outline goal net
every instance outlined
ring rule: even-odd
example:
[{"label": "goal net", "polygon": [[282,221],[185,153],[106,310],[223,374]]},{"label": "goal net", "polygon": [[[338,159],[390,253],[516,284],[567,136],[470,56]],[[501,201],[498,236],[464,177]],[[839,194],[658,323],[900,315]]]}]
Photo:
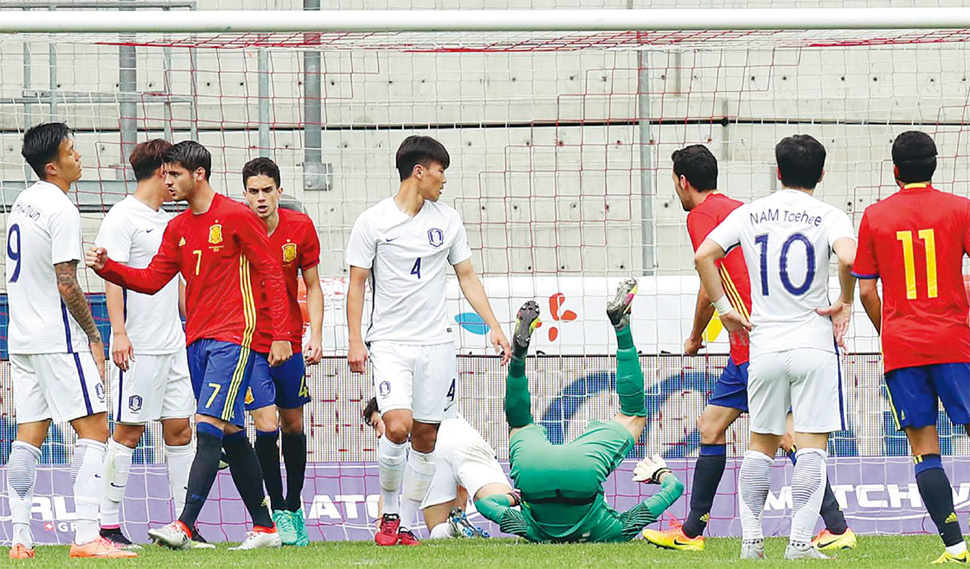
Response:
[{"label": "goal net", "polygon": [[[522,301],[537,299],[543,317],[528,366],[535,415],[555,442],[570,441],[593,420],[606,420],[616,411],[614,341],[603,307],[619,279],[634,275],[641,280],[632,327],[646,377],[648,425],[630,458],[661,452],[687,483],[701,442],[696,421],[727,358],[726,335],[715,318],[707,330],[707,348],[695,358],[681,355],[691,324],[698,286],[683,211],[671,184],[670,154],[688,144],[706,144],[719,159],[719,191],[747,202],[777,189],[773,147],[784,135],[811,133],[827,147],[826,173],[816,196],[845,210],[858,222],[864,207],[895,191],[890,156],[892,138],[908,129],[931,133],[941,152],[934,184],[945,191],[970,195],[967,131],[969,29],[760,31],[759,30],[464,32],[0,33],[0,206],[5,212],[33,177],[19,154],[24,131],[37,122],[63,120],[74,129],[84,177],[69,194],[82,210],[84,241],[91,245],[106,209],[134,190],[126,156],[135,143],[154,138],[198,140],[213,153],[212,185],[227,196],[242,199],[241,166],[252,157],[267,155],[281,165],[286,205],[308,212],[316,224],[323,250],[320,271],[325,296],[325,361],[309,370],[312,401],[306,408],[309,460],[304,505],[312,539],[366,539],[371,535],[377,504],[376,437],[360,420],[360,410],[373,393],[369,376],[351,374],[346,363],[345,249],[356,215],[398,189],[393,153],[410,133],[439,138],[453,157],[442,199],[462,214],[473,251],[473,262],[506,331]],[[913,480],[905,437],[895,431],[882,381],[876,334],[858,307],[841,369],[847,428],[832,437],[829,478],[856,532],[917,532],[930,527]],[[448,284],[449,314],[459,354],[459,409],[507,461],[508,439],[502,404],[505,371],[488,349],[486,330],[451,278]],[[35,492],[34,533],[40,542],[62,543],[70,539],[73,513],[69,464],[75,437],[68,424],[52,426]],[[147,528],[173,519],[160,426],[151,424],[137,450],[122,517],[131,538],[143,542]],[[227,474],[221,475],[199,520],[208,539],[240,540],[247,527],[246,513]],[[711,516],[711,535],[739,535],[735,481],[748,436],[744,417],[728,433],[728,466]],[[970,501],[967,437],[941,416],[943,454],[963,514]],[[16,426],[6,344],[6,295],[0,297],[0,465],[7,459]],[[779,456],[768,506],[768,532],[787,532],[789,461]],[[632,463],[625,463],[605,486],[611,505],[626,509],[652,491],[631,482]],[[110,338],[101,279],[85,270],[81,279],[106,338]],[[0,498],[0,542],[10,538],[9,507]],[[669,510],[673,517],[686,517],[689,495]],[[110,417],[127,403],[109,394]],[[171,2],[168,12],[195,17]],[[6,490],[4,469],[0,469],[0,494]]]}]

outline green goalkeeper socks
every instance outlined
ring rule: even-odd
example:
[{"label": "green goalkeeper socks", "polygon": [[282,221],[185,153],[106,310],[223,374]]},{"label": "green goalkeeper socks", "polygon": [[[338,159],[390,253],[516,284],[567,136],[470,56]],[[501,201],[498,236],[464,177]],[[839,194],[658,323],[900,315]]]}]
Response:
[{"label": "green goalkeeper socks", "polygon": [[618,350],[635,350],[635,346],[633,342],[632,332],[630,326],[628,325],[615,330],[618,344]]},{"label": "green goalkeeper socks", "polygon": [[510,428],[518,428],[527,426],[533,422],[531,411],[531,399],[528,387],[528,380],[525,374],[525,361],[514,358],[509,362],[509,374],[506,381],[505,408],[506,417]]},{"label": "green goalkeeper socks", "polygon": [[[629,327],[617,334],[621,347],[617,352],[616,388],[620,403],[620,410],[624,415],[646,417],[644,394],[644,379],[638,353],[632,343],[632,337],[629,333]],[[626,340],[629,344],[629,348],[624,348],[623,333],[625,333]]]}]

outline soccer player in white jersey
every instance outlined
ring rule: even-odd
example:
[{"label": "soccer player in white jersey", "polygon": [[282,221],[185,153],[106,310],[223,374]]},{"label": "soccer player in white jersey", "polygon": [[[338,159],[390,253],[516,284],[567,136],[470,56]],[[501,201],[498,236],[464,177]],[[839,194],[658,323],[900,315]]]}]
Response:
[{"label": "soccer player in white jersey", "polygon": [[99,498],[103,484],[101,477],[108,431],[104,384],[104,346],[88,304],[76,276],[77,263],[83,259],[80,212],[67,195],[70,186],[81,177],[81,163],[72,132],[63,122],[36,125],[25,133],[22,154],[41,180],[19,193],[7,217],[6,282],[10,313],[9,348],[17,432],[7,464],[7,488],[13,531],[10,559],[34,558],[30,521],[36,470],[51,421],[69,421],[78,436],[72,459],[76,529],[70,557],[133,558],[137,554],[119,549],[98,534]]},{"label": "soccer player in white jersey", "polygon": [[[844,428],[842,391],[838,351],[851,316],[855,279],[851,273],[856,247],[852,223],[844,212],[813,197],[814,189],[824,174],[825,148],[808,134],[784,138],[776,147],[777,172],[784,188],[733,211],[719,226],[712,230],[694,257],[702,282],[727,329],[734,334],[750,332],[749,403],[751,439],[739,473],[740,507],[743,536],[741,558],[764,558],[764,541],[761,520],[770,481],[772,458],[786,429],[786,415],[792,409],[797,461],[792,476],[792,526],[786,559],[828,558],[810,545],[826,482],[826,451],[829,433]],[[750,276],[753,309],[750,322],[729,304],[714,262],[740,244]],[[829,261],[833,252],[838,257],[841,297],[831,304],[828,294]]]},{"label": "soccer player in white jersey", "polygon": [[[447,150],[434,138],[412,135],[403,141],[396,154],[396,164],[401,180],[399,191],[363,212],[354,224],[346,254],[351,273],[347,302],[349,333],[348,361],[352,371],[363,374],[368,354],[373,361],[373,384],[386,430],[377,451],[385,512],[375,540],[378,545],[414,545],[418,543],[410,530],[435,472],[434,448],[437,432],[449,399],[454,400],[456,385],[456,353],[446,313],[445,268],[452,265],[467,301],[490,328],[490,341],[506,363],[510,355],[509,343],[494,315],[483,288],[470,261],[471,252],[461,218],[454,209],[438,201],[446,180],[444,172],[451,162]],[[371,319],[365,336],[361,330],[365,285],[369,277],[372,291]]]},{"label": "soccer player in white jersey", "polygon": [[[180,279],[175,278],[153,296],[139,293],[106,282],[107,309],[112,328],[111,355],[116,368],[110,380],[115,426],[113,436],[108,443],[104,469],[105,489],[101,499],[101,536],[122,548],[136,548],[121,531],[120,512],[134,452],[149,421],[160,421],[165,445],[165,456],[176,516],[180,513],[185,500],[189,472],[195,455],[189,418],[195,413],[195,399],[189,375],[185,349],[185,337],[179,312]],[[164,154],[172,145],[167,141],[155,139],[137,145],[129,158],[137,183],[135,192],[113,206],[103,219],[95,245],[110,250],[115,261],[144,269],[158,251],[166,225],[172,216],[160,207],[172,197],[166,186],[162,162]]]},{"label": "soccer player in white jersey", "polygon": [[[473,502],[489,496],[510,494],[512,489],[493,449],[477,430],[460,415],[454,402],[450,402],[445,412],[435,445],[436,470],[422,506],[422,512],[431,539],[459,537],[487,537],[487,533],[469,522],[464,510],[470,497]],[[373,428],[378,439],[384,438],[385,426],[380,414],[376,398],[371,398],[362,411],[362,417],[365,423]]]}]

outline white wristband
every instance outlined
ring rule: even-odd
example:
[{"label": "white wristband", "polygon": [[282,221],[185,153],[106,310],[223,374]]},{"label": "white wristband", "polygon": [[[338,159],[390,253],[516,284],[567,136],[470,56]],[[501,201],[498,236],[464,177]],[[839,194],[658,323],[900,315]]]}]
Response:
[{"label": "white wristband", "polygon": [[723,295],[717,300],[712,303],[719,315],[723,316],[735,311],[729,300],[726,294]]}]

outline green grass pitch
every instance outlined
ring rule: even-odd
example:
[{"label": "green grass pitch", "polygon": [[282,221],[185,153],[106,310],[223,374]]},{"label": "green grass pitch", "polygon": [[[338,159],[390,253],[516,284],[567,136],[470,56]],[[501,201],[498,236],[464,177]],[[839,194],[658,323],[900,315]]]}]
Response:
[{"label": "green grass pitch", "polygon": [[[112,566],[174,569],[203,568],[263,568],[370,567],[392,569],[465,569],[476,567],[495,569],[569,568],[573,567],[620,568],[664,567],[697,569],[701,567],[793,567],[792,562],[783,561],[784,538],[771,538],[766,549],[768,560],[761,562],[739,561],[740,540],[736,539],[708,539],[705,552],[677,552],[660,550],[642,541],[620,544],[537,545],[515,540],[500,539],[482,540],[454,540],[427,542],[418,547],[380,548],[369,542],[314,543],[310,547],[231,552],[226,544],[220,544],[216,550],[175,552],[149,545],[140,551],[140,558],[132,560],[69,560],[67,546],[37,547],[37,558],[27,561],[10,561],[3,547],[0,565],[7,567],[34,567],[38,568]],[[836,561],[796,562],[797,567],[821,566],[881,569],[928,566],[943,550],[938,536],[860,536],[857,550],[839,552]]]}]

